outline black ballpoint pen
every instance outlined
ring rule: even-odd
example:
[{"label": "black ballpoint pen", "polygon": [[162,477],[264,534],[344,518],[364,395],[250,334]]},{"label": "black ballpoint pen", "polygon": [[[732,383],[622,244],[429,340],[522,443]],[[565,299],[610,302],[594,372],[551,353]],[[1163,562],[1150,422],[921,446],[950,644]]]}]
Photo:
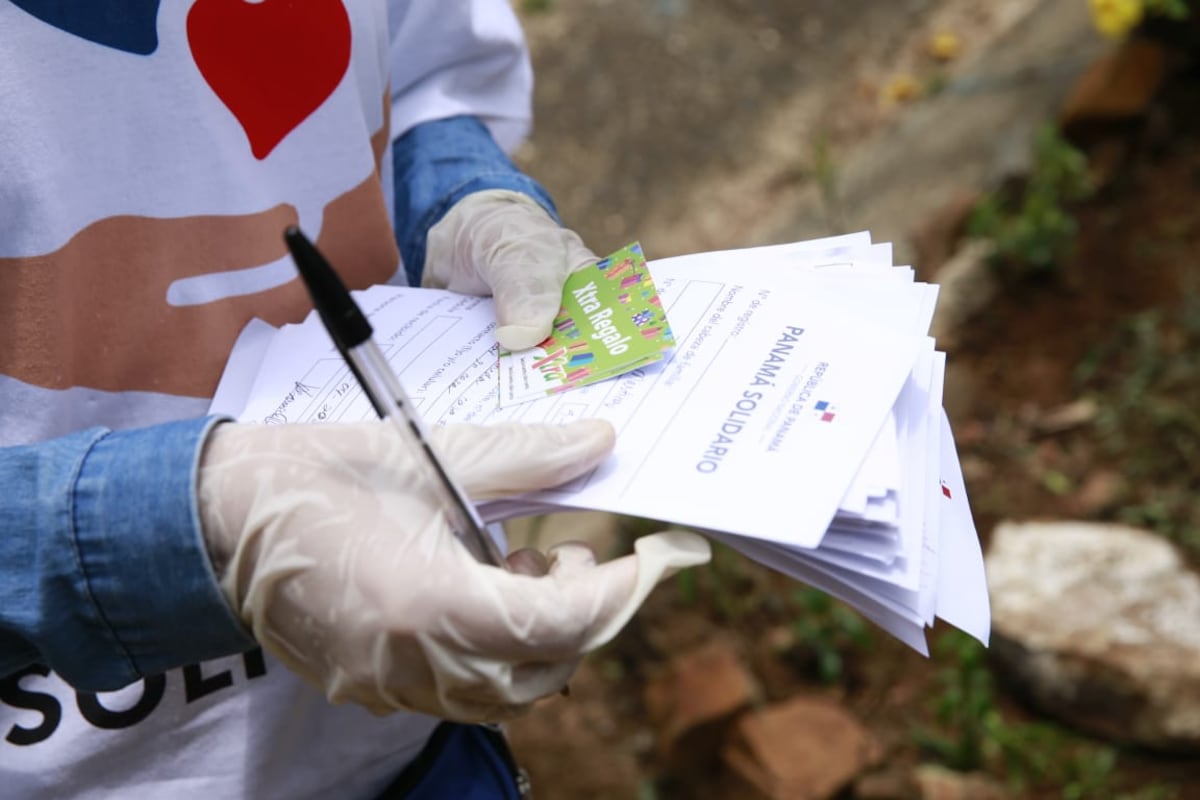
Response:
[{"label": "black ballpoint pen", "polygon": [[371,326],[335,271],[317,249],[297,227],[289,226],[284,233],[284,239],[326,330],[379,417],[394,424],[427,466],[426,474],[431,488],[440,495],[447,520],[455,534],[479,561],[501,567],[506,567],[505,558],[463,490],[446,470],[433,447],[426,428],[374,340]]}]

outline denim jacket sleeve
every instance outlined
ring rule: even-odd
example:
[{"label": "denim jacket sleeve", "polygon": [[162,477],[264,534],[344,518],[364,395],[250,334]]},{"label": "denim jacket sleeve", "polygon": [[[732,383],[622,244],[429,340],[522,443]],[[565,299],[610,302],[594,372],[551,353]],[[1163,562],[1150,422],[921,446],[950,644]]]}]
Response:
[{"label": "denim jacket sleeve", "polygon": [[[37,444],[0,448],[0,654],[0,679],[33,663],[43,663],[80,690],[109,691],[177,666],[244,651],[255,644],[222,597],[201,538],[194,489],[201,446],[216,419],[208,418],[124,431],[93,428]],[[513,164],[477,117],[459,116],[417,124],[393,144],[396,202],[396,233],[410,282],[419,286],[427,231],[461,198],[474,191],[497,188],[526,193],[557,219],[555,207],[547,192]]]},{"label": "denim jacket sleeve", "polygon": [[542,186],[519,170],[495,141],[482,121],[473,116],[455,116],[418,124],[396,139],[392,148],[394,179],[396,236],[410,286],[419,286],[423,269],[427,233],[459,199],[473,192],[488,189],[504,189],[524,193],[536,201],[557,221],[558,215],[552,199]]},{"label": "denim jacket sleeve", "polygon": [[201,447],[216,419],[207,417],[121,432],[96,427],[37,444],[0,448],[0,604],[0,678],[33,663],[43,663],[81,690],[110,691],[167,669],[249,649],[254,643],[221,595],[202,540],[194,490]]}]

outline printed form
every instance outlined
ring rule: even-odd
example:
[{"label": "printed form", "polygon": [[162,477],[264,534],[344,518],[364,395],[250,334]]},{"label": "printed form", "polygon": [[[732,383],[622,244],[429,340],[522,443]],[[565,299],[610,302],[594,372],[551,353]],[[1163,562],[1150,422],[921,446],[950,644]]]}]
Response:
[{"label": "printed form", "polygon": [[[356,297],[375,329],[375,338],[427,423],[518,421],[560,423],[583,417],[608,418],[618,431],[615,453],[598,470],[560,489],[480,508],[490,517],[511,516],[519,507],[549,505],[606,510],[812,548],[819,543],[926,341],[923,333],[904,336],[884,328],[870,329],[860,313],[846,318],[819,293],[781,292],[717,279],[718,269],[691,274],[667,268],[653,273],[679,344],[667,359],[611,380],[508,408],[499,408],[491,300],[423,289],[373,287]],[[267,348],[247,406],[236,416],[245,421],[276,423],[355,421],[373,418],[373,412],[317,319],[310,317],[306,324],[282,327]],[[892,293],[889,306],[904,307]]]},{"label": "printed form", "polygon": [[[704,530],[758,560],[845,600],[914,648],[926,653],[923,628],[959,608],[956,625],[986,642],[989,620],[985,584],[965,586],[954,575],[982,576],[982,559],[963,489],[954,513],[942,512],[944,475],[961,485],[941,410],[941,376],[945,361],[927,334],[936,301],[937,287],[914,282],[911,269],[891,266],[891,248],[858,234],[813,242],[678,257],[649,263],[677,343],[664,359],[619,377],[501,409],[492,300],[436,290],[380,286],[354,294],[375,328],[375,339],[427,423],[565,422],[582,417],[605,417],[618,430],[615,452],[599,469],[557,489],[479,505],[488,521],[575,508],[633,515]],[[261,424],[359,421],[376,416],[314,313],[303,323],[274,330],[260,323],[248,326],[231,359],[211,410]],[[969,562],[965,571],[944,563],[940,552]],[[969,593],[971,602],[957,603],[946,592]],[[947,532],[947,519],[967,531]]]}]

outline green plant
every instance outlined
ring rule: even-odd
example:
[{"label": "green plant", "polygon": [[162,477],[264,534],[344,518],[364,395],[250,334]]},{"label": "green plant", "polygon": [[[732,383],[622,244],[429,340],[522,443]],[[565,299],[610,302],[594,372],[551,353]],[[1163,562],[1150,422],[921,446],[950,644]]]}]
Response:
[{"label": "green plant", "polygon": [[823,133],[816,136],[812,143],[811,174],[816,183],[827,228],[835,233],[847,230],[846,215],[840,196],[838,171],[831,148],[829,137]]},{"label": "green plant", "polygon": [[637,789],[637,800],[659,800],[660,796],[659,792],[654,782],[651,779],[645,778],[639,782]]},{"label": "green plant", "polygon": [[1190,0],[1089,0],[1088,4],[1094,25],[1099,32],[1111,38],[1121,38],[1127,35],[1146,18],[1159,17],[1177,21],[1187,19],[1190,15],[1194,2]]},{"label": "green plant", "polygon": [[1186,19],[1190,14],[1194,3],[1189,0],[1145,0],[1145,9],[1148,14],[1158,15],[1177,20]]},{"label": "green plant", "polygon": [[713,560],[703,569],[685,571],[674,578],[674,589],[682,604],[710,608],[723,621],[738,624],[774,625],[783,620],[788,629],[787,643],[779,645],[777,654],[821,682],[832,683],[846,678],[848,657],[853,653],[869,649],[874,643],[872,627],[850,607],[815,588],[805,586],[780,588],[783,578],[722,543],[713,542]]},{"label": "green plant", "polygon": [[1063,800],[1090,800],[1102,797],[1114,797],[1111,787],[1118,757],[1115,749],[1076,738],[1049,723],[1033,722],[1011,725],[997,724],[989,732],[991,739],[989,745],[990,755],[1003,769],[1008,784],[1015,790],[1024,791],[1049,786],[1059,788]]},{"label": "green plant", "polygon": [[845,659],[851,651],[868,648],[874,643],[870,627],[855,611],[821,591],[810,587],[802,587],[794,592],[791,599],[795,609],[792,630],[794,638],[792,657],[810,664],[815,675],[822,683],[833,683],[845,677]]},{"label": "green plant", "polygon": [[1044,126],[1035,137],[1033,161],[1030,173],[1017,191],[991,193],[979,202],[968,220],[968,235],[991,242],[991,261],[999,268],[1018,275],[1053,274],[1074,243],[1078,225],[1069,208],[1070,204],[1086,198],[1091,192],[1086,156],[1059,135],[1054,126]]},{"label": "green plant", "polygon": [[968,771],[983,768],[985,760],[984,744],[998,725],[998,713],[994,707],[993,679],[985,661],[985,649],[973,639],[952,629],[939,637],[933,649],[934,659],[939,665],[935,680],[936,688],[933,698],[933,711],[938,724],[938,730],[922,730],[917,733],[918,742],[947,766],[957,770]]},{"label": "green plant", "polygon": [[685,570],[674,578],[674,588],[681,601],[688,605],[702,605],[712,608],[721,620],[737,623],[760,611],[769,600],[769,595],[759,586],[767,568],[758,566],[730,547],[719,542],[712,542],[712,560],[703,568]]},{"label": "green plant", "polygon": [[1093,396],[1099,409],[1094,425],[1103,453],[1120,467],[1128,487],[1118,517],[1126,522],[1147,527],[1179,543],[1190,556],[1200,560],[1200,475],[1194,467],[1200,462],[1200,364],[1193,354],[1200,350],[1200,293],[1193,288],[1184,292],[1180,309],[1157,309],[1136,314],[1120,323],[1109,339],[1094,349],[1076,370],[1077,391]]},{"label": "green plant", "polygon": [[917,743],[947,766],[960,771],[985,771],[1000,778],[1019,796],[1047,796],[1051,790],[1064,800],[1163,800],[1174,797],[1174,791],[1162,785],[1141,786],[1130,792],[1116,785],[1119,754],[1115,748],[1088,740],[1056,725],[1044,721],[1012,722],[997,707],[994,681],[986,659],[986,649],[970,637],[952,629],[941,635],[934,645],[934,660],[939,664],[932,701],[937,728],[917,730]]}]

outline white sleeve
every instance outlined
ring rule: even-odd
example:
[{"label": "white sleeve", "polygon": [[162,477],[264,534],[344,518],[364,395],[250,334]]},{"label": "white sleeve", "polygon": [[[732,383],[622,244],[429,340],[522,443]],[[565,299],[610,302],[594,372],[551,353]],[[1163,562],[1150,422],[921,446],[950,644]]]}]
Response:
[{"label": "white sleeve", "polygon": [[469,113],[481,118],[501,147],[510,153],[528,134],[531,124],[532,71],[521,26],[508,0],[389,0],[391,132],[395,138],[421,122]]}]

